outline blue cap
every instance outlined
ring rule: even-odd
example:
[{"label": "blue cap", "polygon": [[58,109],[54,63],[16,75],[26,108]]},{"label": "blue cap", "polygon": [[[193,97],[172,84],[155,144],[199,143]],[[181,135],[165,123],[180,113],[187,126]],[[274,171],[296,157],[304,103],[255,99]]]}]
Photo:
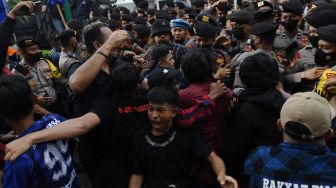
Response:
[{"label": "blue cap", "polygon": [[184,28],[185,29],[189,29],[189,27],[190,27],[188,23],[182,19],[173,19],[175,20],[171,20],[170,24],[171,28],[180,27]]}]

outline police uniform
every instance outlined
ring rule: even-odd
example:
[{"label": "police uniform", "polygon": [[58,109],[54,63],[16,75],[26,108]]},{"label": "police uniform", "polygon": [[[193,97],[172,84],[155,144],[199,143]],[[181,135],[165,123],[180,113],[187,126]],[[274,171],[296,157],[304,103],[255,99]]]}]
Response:
[{"label": "police uniform", "polygon": [[[293,41],[297,41],[299,44],[299,40],[301,37],[301,31],[297,31],[299,32],[292,38],[286,35],[286,33],[282,32],[277,32],[276,37],[274,41],[274,47],[275,51],[281,51],[285,50],[285,48],[289,46]],[[302,15],[303,11],[303,6],[299,0],[290,0],[285,2],[280,7],[280,8],[282,12],[287,12],[292,13],[296,15]]]},{"label": "police uniform", "polygon": [[[78,62],[79,60],[76,56],[76,52],[66,52],[62,50],[60,55],[59,66],[61,72],[64,78],[65,83],[68,84],[68,71],[70,67],[73,63]],[[70,40],[72,37],[76,37],[76,32],[73,30],[66,30],[62,31],[59,37],[61,41],[62,41]]]},{"label": "police uniform", "polygon": [[[236,55],[233,59],[231,64],[230,65],[231,70],[233,70],[235,74],[234,83],[233,85],[235,94],[239,94],[242,90],[244,88],[239,75],[240,65],[245,58],[249,56],[253,55],[257,53],[264,53],[270,56],[279,62],[278,61],[276,56],[274,52],[267,51],[263,49],[258,49],[254,51],[240,53]],[[268,33],[276,30],[278,26],[278,23],[269,21],[263,21],[265,22],[260,22],[253,25],[252,27],[251,34],[259,36],[261,36],[265,33]]]},{"label": "police uniform", "polygon": [[274,50],[278,52],[284,52],[284,51],[291,43],[295,41],[299,43],[301,38],[302,33],[300,31],[296,34],[294,38],[291,38],[284,33],[277,31],[276,36],[274,42]]},{"label": "police uniform", "polygon": [[[52,71],[50,66],[47,60],[43,59],[41,59],[33,65],[25,63],[23,59],[19,64],[24,67],[25,67],[26,71],[26,73],[19,72],[17,69],[13,69],[12,73],[14,74],[23,76],[30,86],[33,93],[38,96],[49,97],[51,98],[42,106],[49,106],[53,104],[57,101],[57,96],[56,91],[54,87]],[[18,40],[17,45],[21,48],[23,48],[28,47],[39,43],[37,41],[31,38],[23,38],[22,40]]]},{"label": "police uniform", "polygon": [[316,49],[310,44],[298,51],[298,54],[296,58],[297,62],[297,64],[292,68],[286,67],[284,72],[285,76],[285,81],[288,88],[289,89],[294,93],[299,92],[312,91],[314,87],[314,83],[315,81],[306,80],[302,80],[302,75],[304,71],[314,68],[316,65],[314,60],[314,56]]},{"label": "police uniform", "polygon": [[[206,13],[201,13],[203,14],[199,14],[196,18],[196,25],[195,23],[194,28],[193,30],[195,34],[196,35],[200,35],[196,33],[196,31],[195,26],[198,24],[205,23],[210,24],[207,26],[211,25],[217,29],[218,25],[218,22],[217,22],[215,17],[211,15]],[[188,49],[193,49],[197,48],[196,38],[194,37],[193,36],[185,45],[185,47]],[[216,37],[215,34],[214,37]]]},{"label": "police uniform", "polygon": [[[228,20],[235,22],[239,24],[248,24],[252,23],[252,16],[250,12],[246,10],[238,10],[240,11],[236,11],[228,15]],[[233,56],[241,52],[244,48],[246,43],[247,42],[240,39],[237,39],[233,33],[232,39],[233,43],[232,41],[232,49],[230,49],[229,53]],[[232,32],[234,32],[233,30]]]},{"label": "police uniform", "polygon": [[[333,64],[334,66],[329,69],[325,70],[317,83],[316,88],[317,93],[326,98],[330,98],[330,97],[335,94],[330,93],[323,89],[323,88],[325,84],[328,79],[336,78],[336,67],[335,62],[336,64],[336,50],[329,54],[326,54],[322,57],[326,60],[327,64]],[[335,45],[336,43],[336,39],[335,35],[336,31],[336,26],[335,24],[333,25],[323,26],[318,28],[318,33],[320,37],[320,39],[326,41]]]}]

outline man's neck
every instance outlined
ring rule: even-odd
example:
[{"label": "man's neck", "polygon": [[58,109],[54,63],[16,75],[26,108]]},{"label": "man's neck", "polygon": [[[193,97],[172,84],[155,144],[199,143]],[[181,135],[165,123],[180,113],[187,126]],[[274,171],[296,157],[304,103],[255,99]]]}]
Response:
[{"label": "man's neck", "polygon": [[31,127],[34,122],[34,118],[33,113],[32,111],[31,114],[24,118],[25,119],[15,121],[11,120],[7,120],[8,123],[13,130],[14,130],[15,134],[20,134]]},{"label": "man's neck", "polygon": [[167,129],[161,130],[152,129],[152,134],[156,136],[160,136],[168,132],[172,127],[173,122],[171,122],[169,126],[168,125]]},{"label": "man's neck", "polygon": [[321,145],[325,146],[326,144],[326,143],[325,139],[323,139],[315,141],[310,142],[302,141],[294,139],[293,139],[286,134],[284,132],[283,141],[285,142],[295,144],[312,144]]},{"label": "man's neck", "polygon": [[296,37],[294,36],[296,36],[298,32],[298,28],[294,28],[296,29],[293,29],[293,31],[287,31],[286,29],[285,33],[288,37],[292,39]]},{"label": "man's neck", "polygon": [[72,53],[75,51],[71,48],[64,47],[63,49],[62,47],[62,51],[69,53],[69,52]]}]

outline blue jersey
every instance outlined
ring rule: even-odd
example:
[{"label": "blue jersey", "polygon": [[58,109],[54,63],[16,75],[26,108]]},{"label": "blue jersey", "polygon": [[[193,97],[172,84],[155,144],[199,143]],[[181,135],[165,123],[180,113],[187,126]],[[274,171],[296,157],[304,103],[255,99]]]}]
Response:
[{"label": "blue jersey", "polygon": [[[58,141],[41,143],[33,145],[29,150],[12,162],[6,161],[4,165],[4,169],[3,184],[5,188],[9,187],[12,188],[33,188],[46,187],[50,188],[63,187],[67,188],[74,187],[79,187],[77,183],[76,173],[72,164],[72,159],[68,147],[68,142],[65,140],[60,140]],[[54,114],[50,115],[44,116],[41,121],[37,121],[28,129],[18,136],[21,137],[27,134],[57,125],[66,119]]]}]

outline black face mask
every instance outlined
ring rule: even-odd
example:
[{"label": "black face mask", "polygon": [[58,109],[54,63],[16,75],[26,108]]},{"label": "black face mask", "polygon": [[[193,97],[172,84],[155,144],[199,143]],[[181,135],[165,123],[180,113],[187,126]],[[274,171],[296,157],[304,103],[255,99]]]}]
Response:
[{"label": "black face mask", "polygon": [[42,57],[42,52],[39,52],[33,55],[28,57],[31,62],[38,62]]},{"label": "black face mask", "polygon": [[309,36],[309,40],[311,44],[314,48],[318,48],[318,42],[320,38],[318,37],[320,36]]},{"label": "black face mask", "polygon": [[298,25],[298,20],[289,19],[287,20],[286,21],[281,23],[284,27],[286,31],[293,31]]},{"label": "black face mask", "polygon": [[233,27],[232,31],[232,35],[233,34],[235,38],[240,39],[244,36],[244,28],[240,26],[235,26],[237,27]]},{"label": "black face mask", "polygon": [[324,66],[328,65],[329,66],[334,66],[332,65],[331,64],[332,61],[336,61],[336,52],[326,53],[322,50],[319,48],[317,48],[315,54],[315,62],[317,66]]}]

